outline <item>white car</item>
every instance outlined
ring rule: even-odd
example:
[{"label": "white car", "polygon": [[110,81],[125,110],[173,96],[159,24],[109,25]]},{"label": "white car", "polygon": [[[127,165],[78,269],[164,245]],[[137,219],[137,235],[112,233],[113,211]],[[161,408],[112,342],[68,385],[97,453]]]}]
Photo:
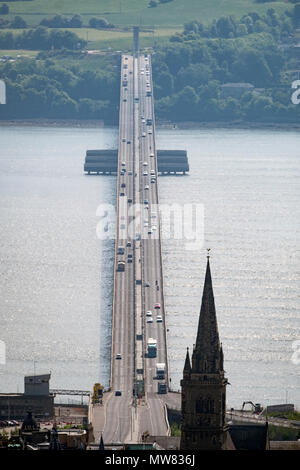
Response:
[{"label": "white car", "polygon": [[143,162],[143,166],[148,166],[148,162],[144,161],[146,162]]},{"label": "white car", "polygon": [[147,176],[148,174],[147,170],[146,172],[145,170],[143,173],[143,176]]},{"label": "white car", "polygon": [[149,185],[146,185],[144,189],[147,190],[149,190]]},{"label": "white car", "polygon": [[157,230],[157,226],[156,225],[152,225],[151,230],[152,228],[152,232],[153,231]]},{"label": "white car", "polygon": [[153,319],[151,315],[151,318],[150,315],[147,319],[147,323],[153,323]]},{"label": "white car", "polygon": [[151,315],[152,317],[152,311],[150,310],[146,312],[146,316],[150,317]]},{"label": "white car", "polygon": [[157,315],[156,320],[156,322],[162,322],[163,320],[162,321],[162,316],[161,315]]}]

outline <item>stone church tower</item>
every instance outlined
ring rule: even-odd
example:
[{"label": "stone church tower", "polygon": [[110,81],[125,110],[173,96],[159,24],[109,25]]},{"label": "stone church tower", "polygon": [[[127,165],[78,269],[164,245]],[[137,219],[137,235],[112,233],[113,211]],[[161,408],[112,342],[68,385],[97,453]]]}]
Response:
[{"label": "stone church tower", "polygon": [[181,384],[182,390],[182,420],[180,450],[220,450],[226,448],[227,432],[227,427],[225,423],[226,401],[226,388],[227,380],[224,376],[222,346],[219,341],[219,337],[209,260],[208,255],[205,280],[196,343],[193,348],[192,363],[190,360],[189,351],[187,351]]}]

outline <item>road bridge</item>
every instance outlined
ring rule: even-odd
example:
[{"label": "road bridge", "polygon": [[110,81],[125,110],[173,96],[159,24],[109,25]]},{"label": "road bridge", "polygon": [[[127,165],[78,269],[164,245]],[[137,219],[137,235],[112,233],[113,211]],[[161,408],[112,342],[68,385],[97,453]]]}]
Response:
[{"label": "road bridge", "polygon": [[[161,227],[157,178],[158,174],[158,167],[155,137],[155,122],[152,83],[151,55],[136,55],[122,55],[121,72],[119,125],[118,157],[117,162],[117,215],[114,269],[114,286],[111,361],[110,391],[105,393],[101,405],[91,403],[89,413],[90,420],[93,426],[96,443],[103,434],[104,442],[116,443],[121,442],[139,441],[143,433],[147,432],[152,435],[168,435],[169,429],[166,417],[165,403],[168,399],[168,394],[158,394],[158,383],[168,391],[168,369],[161,247]],[[157,379],[157,364],[165,365],[164,372],[160,371],[161,380]],[[89,151],[89,158],[97,157],[97,151]],[[105,155],[107,160],[113,156],[113,151],[107,151]],[[183,154],[177,153],[179,160]]]}]

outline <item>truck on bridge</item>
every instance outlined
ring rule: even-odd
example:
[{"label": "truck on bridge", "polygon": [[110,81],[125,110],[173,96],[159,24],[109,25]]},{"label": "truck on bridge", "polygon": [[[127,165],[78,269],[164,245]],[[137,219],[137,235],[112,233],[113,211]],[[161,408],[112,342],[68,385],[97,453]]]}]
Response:
[{"label": "truck on bridge", "polygon": [[159,379],[165,379],[166,369],[166,364],[164,363],[157,363],[156,366],[156,378]]},{"label": "truck on bridge", "polygon": [[117,267],[117,271],[121,271],[121,272],[125,271],[125,262],[123,261],[118,261]]},{"label": "truck on bridge", "polygon": [[157,391],[158,394],[163,394],[167,393],[167,386],[165,382],[158,382]]},{"label": "truck on bridge", "polygon": [[153,358],[157,356],[157,340],[152,338],[149,338],[147,344],[148,357]]}]

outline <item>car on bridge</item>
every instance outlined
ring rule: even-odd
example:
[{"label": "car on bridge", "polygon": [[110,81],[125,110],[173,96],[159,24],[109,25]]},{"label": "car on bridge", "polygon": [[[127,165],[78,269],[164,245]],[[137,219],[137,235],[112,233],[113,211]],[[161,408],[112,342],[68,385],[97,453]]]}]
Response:
[{"label": "car on bridge", "polygon": [[152,316],[150,317],[151,316],[147,317],[147,318],[146,322],[149,323],[153,323],[153,317]]},{"label": "car on bridge", "polygon": [[163,320],[161,315],[157,315],[156,320],[157,323],[164,321]]},{"label": "car on bridge", "polygon": [[115,396],[121,396],[122,394],[123,393],[119,390],[116,390],[115,392]]},{"label": "car on bridge", "polygon": [[118,353],[116,356],[116,360],[118,360],[122,359],[121,354]]},{"label": "car on bridge", "polygon": [[154,308],[156,309],[160,309],[161,308],[161,304],[159,303],[155,303]]},{"label": "car on bridge", "polygon": [[117,267],[117,271],[122,272],[126,271],[125,270],[125,262],[123,261],[118,261]]},{"label": "car on bridge", "polygon": [[152,312],[153,311],[149,310],[146,312],[146,316],[152,316]]}]

